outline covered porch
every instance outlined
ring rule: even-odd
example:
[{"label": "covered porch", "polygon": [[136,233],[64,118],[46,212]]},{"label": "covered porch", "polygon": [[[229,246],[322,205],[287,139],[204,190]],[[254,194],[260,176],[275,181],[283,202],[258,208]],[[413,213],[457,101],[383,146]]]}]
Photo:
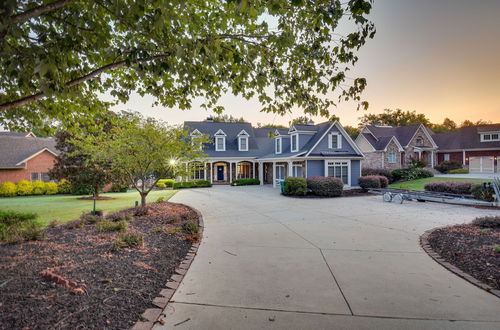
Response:
[{"label": "covered porch", "polygon": [[241,179],[259,179],[259,169],[258,162],[253,160],[209,160],[204,162],[194,161],[186,164],[186,170],[188,175],[182,179],[186,181],[191,180],[205,180],[209,181],[213,184],[231,184],[234,180]]}]

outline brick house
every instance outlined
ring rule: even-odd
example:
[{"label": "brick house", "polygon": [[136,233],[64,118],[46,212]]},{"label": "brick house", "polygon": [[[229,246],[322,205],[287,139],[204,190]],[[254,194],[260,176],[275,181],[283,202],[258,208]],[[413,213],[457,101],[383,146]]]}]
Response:
[{"label": "brick house", "polygon": [[0,183],[8,181],[16,183],[21,180],[35,181],[37,180],[50,181],[47,173],[53,166],[58,152],[55,147],[55,140],[51,138],[38,138],[32,133],[4,132],[0,132]]},{"label": "brick house", "polygon": [[363,128],[355,141],[358,146],[365,156],[363,166],[369,168],[383,168],[392,170],[407,167],[412,159],[418,159],[427,163],[430,168],[436,165],[438,145],[436,143],[433,138],[433,132],[420,123],[412,125],[397,127],[373,125],[368,125]]},{"label": "brick house", "polygon": [[462,163],[465,168],[468,168],[471,173],[500,173],[499,159],[500,157],[500,124],[492,124],[480,126],[465,127],[453,132],[438,134],[434,134],[433,137],[439,147],[437,155],[437,162],[439,164],[446,160],[454,160]]}]

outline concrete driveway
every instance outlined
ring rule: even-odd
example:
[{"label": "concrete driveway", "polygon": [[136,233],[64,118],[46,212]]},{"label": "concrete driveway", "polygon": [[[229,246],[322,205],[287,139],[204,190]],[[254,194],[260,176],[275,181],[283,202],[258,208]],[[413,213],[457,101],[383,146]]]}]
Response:
[{"label": "concrete driveway", "polygon": [[427,229],[445,225],[471,221],[475,216],[499,212],[443,204],[408,202],[402,205],[382,203],[380,196],[340,198],[334,199],[297,199],[280,196],[276,189],[257,186],[239,187],[217,186],[212,188],[180,191],[171,201],[192,205],[203,213],[206,226],[202,243],[190,269],[166,310],[166,323],[155,328],[182,329],[500,329],[500,299],[476,287],[446,270],[431,259],[418,245],[419,236]]}]

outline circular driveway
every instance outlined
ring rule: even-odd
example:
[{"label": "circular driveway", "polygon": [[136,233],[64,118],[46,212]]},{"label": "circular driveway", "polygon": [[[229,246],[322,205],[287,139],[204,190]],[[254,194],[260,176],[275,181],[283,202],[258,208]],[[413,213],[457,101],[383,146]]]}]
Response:
[{"label": "circular driveway", "polygon": [[215,186],[211,188],[184,190],[176,194],[171,200],[197,208],[204,216],[205,228],[202,243],[191,267],[164,313],[166,323],[155,328],[196,329],[333,329],[498,329],[500,325],[500,299],[476,287],[446,270],[431,259],[419,246],[419,237],[426,229],[471,221],[475,216],[500,213],[495,211],[432,203],[407,202],[403,204],[383,203],[381,196],[353,197],[330,199],[301,199],[282,197],[278,191],[269,187],[255,186],[241,187]]}]

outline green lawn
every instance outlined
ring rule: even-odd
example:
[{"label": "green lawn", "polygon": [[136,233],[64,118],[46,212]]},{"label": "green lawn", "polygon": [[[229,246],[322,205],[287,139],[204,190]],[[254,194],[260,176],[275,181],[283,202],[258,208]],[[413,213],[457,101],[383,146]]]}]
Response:
[{"label": "green lawn", "polygon": [[[93,200],[78,200],[80,196],[58,195],[52,195],[50,196],[32,196],[22,197],[0,198],[0,210],[12,210],[24,212],[33,212],[39,215],[39,219],[46,225],[54,219],[65,222],[78,218],[82,213],[91,211],[93,207]],[[135,205],[135,201],[140,201],[140,197],[137,191],[133,190],[125,193],[106,193],[101,196],[113,197],[117,199],[111,200],[96,201],[96,208],[100,210],[105,210],[111,212],[132,207]],[[150,192],[147,199],[148,202],[155,202],[159,197],[164,197],[167,201],[178,191],[174,190],[158,190]]]},{"label": "green lawn", "polygon": [[394,183],[389,186],[390,188],[394,188],[414,190],[418,190],[423,191],[424,189],[424,185],[429,182],[436,181],[463,181],[479,183],[485,182],[489,182],[492,180],[484,179],[477,179],[457,178],[432,177],[430,178],[426,178],[409,181]]}]

